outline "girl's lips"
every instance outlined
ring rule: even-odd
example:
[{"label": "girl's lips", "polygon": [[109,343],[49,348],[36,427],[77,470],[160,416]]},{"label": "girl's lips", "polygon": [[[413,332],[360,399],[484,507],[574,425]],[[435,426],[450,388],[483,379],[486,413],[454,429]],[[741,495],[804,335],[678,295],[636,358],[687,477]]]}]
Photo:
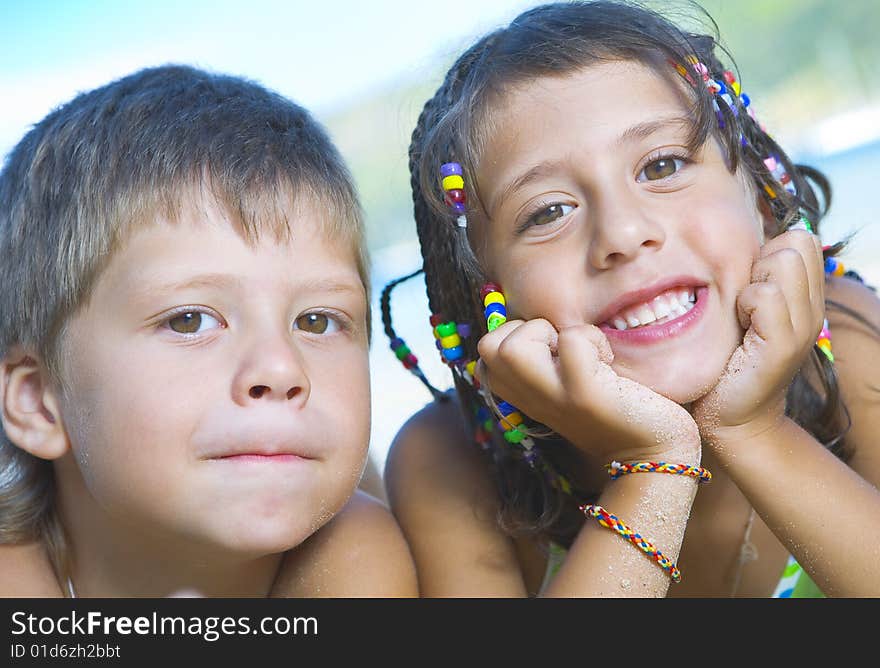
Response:
[{"label": "girl's lips", "polygon": [[708,288],[704,286],[695,289],[695,302],[693,307],[687,312],[676,318],[660,324],[650,324],[632,329],[620,330],[606,324],[600,325],[600,329],[604,332],[610,341],[638,345],[645,345],[660,342],[676,336],[692,328],[701,318],[707,308],[708,296]]}]

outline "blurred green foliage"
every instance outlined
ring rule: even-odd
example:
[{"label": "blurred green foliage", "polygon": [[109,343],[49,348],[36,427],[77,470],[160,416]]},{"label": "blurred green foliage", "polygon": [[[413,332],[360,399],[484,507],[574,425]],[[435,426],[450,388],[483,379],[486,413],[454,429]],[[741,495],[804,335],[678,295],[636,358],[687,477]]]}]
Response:
[{"label": "blurred green foliage", "polygon": [[[742,85],[755,102],[758,115],[772,133],[792,133],[839,112],[878,102],[877,86],[871,86],[880,57],[880,0],[704,0],[701,4],[718,24],[722,44],[734,57]],[[424,102],[433,94],[451,60],[438,58],[437,72],[431,77],[403,82],[323,119],[349,164],[359,188],[366,214],[370,249],[376,250],[398,242],[415,239],[407,161],[408,140]],[[701,16],[692,2],[646,2],[683,25],[695,27],[688,17]],[[704,18],[698,24],[710,26]]]}]

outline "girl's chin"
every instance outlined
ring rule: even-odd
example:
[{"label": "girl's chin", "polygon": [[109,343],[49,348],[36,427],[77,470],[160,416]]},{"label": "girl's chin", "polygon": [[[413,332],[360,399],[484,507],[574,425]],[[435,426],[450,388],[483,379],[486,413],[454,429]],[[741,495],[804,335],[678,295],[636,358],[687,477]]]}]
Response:
[{"label": "girl's chin", "polygon": [[716,386],[724,368],[720,367],[715,371],[709,371],[705,368],[686,373],[658,377],[658,374],[648,374],[637,372],[632,369],[614,369],[618,374],[643,385],[655,392],[680,405],[686,406],[703,397]]}]

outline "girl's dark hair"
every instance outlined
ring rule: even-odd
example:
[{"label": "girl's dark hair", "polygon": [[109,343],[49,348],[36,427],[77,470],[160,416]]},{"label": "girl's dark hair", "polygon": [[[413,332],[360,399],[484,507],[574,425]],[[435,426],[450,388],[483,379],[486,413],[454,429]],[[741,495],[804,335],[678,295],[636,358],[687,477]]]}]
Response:
[{"label": "girl's dark hair", "polygon": [[[684,82],[691,87],[693,127],[687,142],[696,150],[713,134],[722,143],[731,172],[741,166],[766,200],[777,223],[776,235],[805,215],[816,232],[831,200],[829,183],[819,171],[795,164],[749,114],[738,95],[732,95],[733,107],[718,102],[723,123],[718,121],[710,93],[688,59],[694,56],[708,67],[712,78],[721,81],[726,68],[716,55],[718,27],[703,9],[699,9],[712,35],[685,32],[654,11],[626,2],[599,1],[547,4],[522,13],[510,25],[482,37],[454,63],[434,96],[425,105],[412,136],[409,155],[414,211],[423,259],[430,310],[450,320],[470,322],[475,334],[463,341],[468,359],[477,359],[476,343],[486,329],[479,289],[490,277],[484,275],[467,239],[467,230],[457,227],[439,186],[439,166],[452,160],[463,165],[471,226],[479,222],[480,196],[475,170],[491,124],[490,112],[513,86],[544,76],[562,76],[596,63],[619,60],[639,61],[677,86]],[[501,500],[501,523],[510,531],[538,531],[568,545],[582,520],[570,498],[549,482],[545,470],[530,466],[515,448],[494,434],[490,451]],[[814,388],[800,372],[788,392],[787,413],[839,455],[845,454],[845,419],[833,366],[815,347],[811,359],[820,372],[821,388]],[[481,398],[466,381],[454,376],[463,411],[473,427]],[[770,155],[783,164],[795,187],[795,195],[780,186],[763,161]],[[553,448],[544,448],[540,455],[552,465]],[[843,246],[839,243],[825,252],[832,256]],[[691,73],[685,79],[676,70]]]}]

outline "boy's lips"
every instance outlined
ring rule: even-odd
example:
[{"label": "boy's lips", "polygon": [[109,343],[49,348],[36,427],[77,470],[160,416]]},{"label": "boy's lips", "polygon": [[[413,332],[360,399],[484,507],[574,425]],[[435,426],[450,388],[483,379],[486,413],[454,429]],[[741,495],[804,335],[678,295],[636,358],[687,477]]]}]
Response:
[{"label": "boy's lips", "polygon": [[261,439],[252,435],[249,439],[238,441],[229,437],[217,439],[226,442],[216,447],[208,448],[201,458],[208,460],[233,460],[278,461],[310,460],[319,458],[319,449],[293,439]]}]

